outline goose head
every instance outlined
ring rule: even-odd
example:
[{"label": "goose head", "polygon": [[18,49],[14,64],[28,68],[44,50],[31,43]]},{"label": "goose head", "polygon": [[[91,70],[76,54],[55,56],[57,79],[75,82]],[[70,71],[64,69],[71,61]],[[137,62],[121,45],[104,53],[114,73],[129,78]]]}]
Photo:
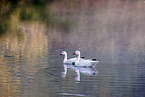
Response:
[{"label": "goose head", "polygon": [[66,51],[63,51],[59,54],[62,55],[67,55]]},{"label": "goose head", "polygon": [[76,50],[73,54],[74,55],[80,55],[80,51]]}]

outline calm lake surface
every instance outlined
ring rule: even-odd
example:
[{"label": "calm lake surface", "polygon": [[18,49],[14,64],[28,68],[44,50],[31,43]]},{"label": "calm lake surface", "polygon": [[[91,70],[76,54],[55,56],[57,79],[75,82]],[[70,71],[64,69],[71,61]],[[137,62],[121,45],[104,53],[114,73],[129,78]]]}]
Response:
[{"label": "calm lake surface", "polygon": [[[66,19],[71,20],[72,26],[68,29],[70,30],[53,28],[49,29],[42,23],[38,22],[26,23],[22,23],[20,26],[22,30],[21,35],[16,35],[8,34],[1,36],[0,41],[0,96],[3,97],[69,97],[110,97],[145,97],[145,26],[145,19],[144,6],[139,3],[132,3],[132,5],[128,4],[131,7],[125,7],[122,2],[119,7],[115,8],[116,6],[112,7],[112,3],[108,3],[108,7],[101,8],[101,6],[96,7],[93,9],[87,9],[79,11],[73,11],[69,13],[58,13],[54,13],[54,17]],[[71,54],[76,50],[81,50],[81,55],[87,58],[95,58],[100,61],[95,68],[86,68],[68,67],[66,75],[62,75],[65,69],[65,67],[62,62],[64,57],[59,55],[63,50],[67,51],[69,59],[70,58],[75,56]],[[80,74],[77,74],[79,70]],[[131,9],[132,7],[136,9]]]}]

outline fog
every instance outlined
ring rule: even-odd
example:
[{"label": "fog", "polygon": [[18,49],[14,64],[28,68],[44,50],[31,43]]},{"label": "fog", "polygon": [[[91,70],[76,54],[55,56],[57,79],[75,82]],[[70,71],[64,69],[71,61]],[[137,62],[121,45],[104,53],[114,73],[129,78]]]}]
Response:
[{"label": "fog", "polygon": [[[110,0],[112,1],[102,2],[98,4],[98,5],[93,5],[91,8],[87,9],[84,8],[79,10],[74,10],[67,15],[69,13],[64,13],[63,15],[69,19],[73,21],[74,25],[72,26],[71,27],[69,32],[63,33],[62,34],[63,39],[64,43],[72,44],[73,46],[71,47],[76,47],[76,49],[79,49],[83,51],[83,53],[88,53],[86,52],[92,53],[98,55],[97,57],[100,57],[105,58],[105,56],[109,57],[109,59],[107,60],[113,61],[114,59],[120,61],[122,60],[131,61],[131,63],[136,63],[139,61],[144,61],[144,58],[140,56],[145,56],[144,52],[145,50],[145,26],[144,28],[145,22],[145,15],[144,11],[145,7],[145,4],[141,2],[131,1],[126,2],[122,1],[116,1]],[[93,57],[92,56],[88,54],[89,57]],[[101,5],[103,6],[99,5],[100,4],[103,4]],[[140,59],[139,57],[141,57],[141,60]]]}]

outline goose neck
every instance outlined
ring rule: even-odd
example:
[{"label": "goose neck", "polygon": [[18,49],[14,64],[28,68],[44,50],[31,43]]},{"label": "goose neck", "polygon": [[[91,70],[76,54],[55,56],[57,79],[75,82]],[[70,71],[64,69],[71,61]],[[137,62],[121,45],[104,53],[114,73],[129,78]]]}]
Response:
[{"label": "goose neck", "polygon": [[67,54],[65,54],[64,57],[63,63],[65,63],[67,60]]},{"label": "goose neck", "polygon": [[80,58],[80,54],[78,54],[77,59],[75,63],[76,64],[79,62]]}]

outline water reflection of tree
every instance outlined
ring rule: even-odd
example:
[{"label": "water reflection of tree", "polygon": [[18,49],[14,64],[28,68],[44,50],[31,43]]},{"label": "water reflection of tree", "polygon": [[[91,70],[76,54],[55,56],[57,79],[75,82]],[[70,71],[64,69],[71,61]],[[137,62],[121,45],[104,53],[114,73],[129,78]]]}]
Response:
[{"label": "water reflection of tree", "polygon": [[6,61],[5,63],[4,60],[5,58],[1,56],[0,59],[1,57],[0,61],[1,65],[0,63],[0,96],[3,97],[9,97],[13,96],[14,97],[18,97],[20,90],[19,88],[21,88],[14,82],[13,81],[11,78],[12,73],[10,72],[11,70],[10,66],[6,65]]},{"label": "water reflection of tree", "polygon": [[[2,67],[0,71],[1,71],[1,78],[2,78],[1,82],[2,90],[4,90],[1,94],[5,93],[6,90],[4,89],[7,89],[7,91],[10,91],[9,95],[13,95],[15,88],[19,88],[15,90],[24,90],[23,89],[23,87],[15,87],[13,88],[13,84],[19,85],[21,85],[21,83],[30,84],[24,81],[28,79],[31,78],[33,79],[33,77],[38,70],[40,68],[35,68],[40,64],[41,64],[40,58],[45,59],[46,56],[48,56],[49,50],[51,47],[51,41],[52,40],[48,41],[49,38],[45,35],[45,30],[44,26],[38,23],[36,23],[34,24],[22,26],[23,31],[23,36],[12,35],[8,34],[3,35],[0,40],[0,46],[1,50],[0,54],[3,60],[4,61],[0,63],[2,63],[5,65],[1,65]],[[9,84],[12,85],[8,89]],[[18,38],[23,37],[20,39]],[[21,80],[24,79],[26,79],[25,80]],[[17,91],[15,92],[19,93]],[[13,89],[11,89],[12,87]],[[7,63],[4,63],[5,62]],[[41,69],[41,66],[40,67]],[[6,81],[8,82],[5,82]]]}]

